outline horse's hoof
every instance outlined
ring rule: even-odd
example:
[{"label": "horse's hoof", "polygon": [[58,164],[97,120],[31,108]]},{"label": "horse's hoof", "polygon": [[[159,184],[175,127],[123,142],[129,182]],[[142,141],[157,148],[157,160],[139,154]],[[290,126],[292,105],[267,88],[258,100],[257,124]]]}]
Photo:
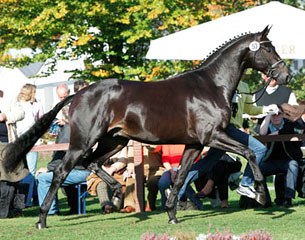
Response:
[{"label": "horse's hoof", "polygon": [[178,224],[180,222],[176,219],[170,219],[168,223],[171,224]]},{"label": "horse's hoof", "polygon": [[36,223],[36,228],[40,230],[46,227],[44,226],[39,222]]},{"label": "horse's hoof", "polygon": [[266,202],[265,194],[258,192],[257,191],[255,198],[256,201],[260,204],[264,206]]},{"label": "horse's hoof", "polygon": [[115,208],[118,210],[121,208],[122,203],[122,199],[119,198],[114,196],[112,199],[112,202]]}]

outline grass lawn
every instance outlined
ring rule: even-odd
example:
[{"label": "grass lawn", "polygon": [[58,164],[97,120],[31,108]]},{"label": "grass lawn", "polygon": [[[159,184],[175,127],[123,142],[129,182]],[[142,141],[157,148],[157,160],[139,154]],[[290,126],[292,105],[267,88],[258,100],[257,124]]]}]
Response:
[{"label": "grass lawn", "polygon": [[[147,213],[124,214],[116,213],[105,215],[100,214],[100,209],[97,198],[87,197],[87,215],[79,215],[65,216],[68,210],[64,196],[60,193],[60,208],[63,216],[51,216],[47,218],[47,222],[48,228],[41,230],[35,229],[35,224],[38,219],[38,213],[39,209],[36,207],[25,209],[22,217],[10,219],[0,219],[0,239],[32,239],[30,240],[41,239],[49,240],[54,239],[97,239],[118,240],[140,239],[144,233],[166,234],[171,236],[175,236],[179,239],[194,239],[201,233],[205,234],[209,232],[215,233],[216,231],[223,232],[230,231],[235,235],[239,235],[257,230],[266,231],[272,235],[272,239],[286,240],[304,239],[305,205],[305,199],[298,198],[294,200],[294,206],[290,209],[275,207],[264,209],[250,209],[246,210],[238,208],[238,202],[239,196],[234,192],[230,191],[229,203],[230,207],[224,210],[218,208],[214,209],[210,207],[210,203],[205,201],[204,204],[206,208],[202,211],[179,211],[177,214],[180,223],[176,225],[172,225],[168,224],[168,217],[166,212],[158,211]],[[158,199],[158,207],[161,203]],[[271,191],[271,195],[275,194]]]},{"label": "grass lawn", "polygon": [[107,215],[101,215],[99,205],[96,198],[88,198],[87,211],[87,215],[79,215],[65,216],[68,210],[65,204],[65,199],[61,198],[61,210],[64,216],[53,216],[47,218],[48,229],[38,230],[34,226],[37,219],[38,211],[37,207],[29,208],[24,210],[24,216],[17,218],[0,220],[0,239],[93,239],[139,239],[145,233],[167,234],[171,236],[177,236],[181,239],[193,239],[201,233],[206,233],[209,231],[215,233],[217,230],[221,232],[229,231],[237,235],[251,232],[255,230],[263,230],[271,234],[274,239],[304,239],[305,203],[303,199],[298,199],[294,202],[295,206],[289,209],[275,207],[266,209],[255,209],[243,210],[238,207],[238,195],[234,192],[230,192],[230,208],[225,210],[211,208],[208,202],[205,205],[207,210],[199,211],[180,211],[177,215],[180,221],[178,225],[171,225],[167,223],[168,219],[167,214],[162,211],[157,211],[150,213],[143,213],[127,214],[115,213]]}]

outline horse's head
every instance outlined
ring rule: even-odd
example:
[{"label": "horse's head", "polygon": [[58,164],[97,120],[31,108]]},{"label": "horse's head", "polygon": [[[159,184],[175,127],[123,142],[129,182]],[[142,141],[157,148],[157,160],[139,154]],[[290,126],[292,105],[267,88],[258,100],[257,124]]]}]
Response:
[{"label": "horse's head", "polygon": [[287,84],[291,77],[289,69],[283,61],[275,50],[275,48],[267,37],[271,27],[267,26],[263,31],[258,33],[254,35],[255,39],[249,45],[248,63],[252,66],[251,67],[264,73],[269,77],[277,80],[278,84]]}]

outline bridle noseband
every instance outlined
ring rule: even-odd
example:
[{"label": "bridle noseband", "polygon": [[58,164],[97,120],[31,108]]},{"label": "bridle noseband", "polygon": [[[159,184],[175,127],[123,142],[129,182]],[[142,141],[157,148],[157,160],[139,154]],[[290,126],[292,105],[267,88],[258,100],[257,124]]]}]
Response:
[{"label": "bridle noseband", "polygon": [[277,66],[278,65],[282,63],[283,63],[285,64],[283,60],[282,59],[278,61],[271,65],[268,70],[266,75],[270,78],[277,78],[279,74],[279,73],[275,75],[273,75],[273,73],[275,70],[275,69]]}]

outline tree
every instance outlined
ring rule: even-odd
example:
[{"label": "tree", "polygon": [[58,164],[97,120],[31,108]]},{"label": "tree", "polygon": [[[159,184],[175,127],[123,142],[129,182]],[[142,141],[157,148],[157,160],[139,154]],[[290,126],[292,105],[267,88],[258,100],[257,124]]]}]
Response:
[{"label": "tree", "polygon": [[[146,81],[160,79],[196,66],[199,61],[166,61],[146,60],[145,56],[148,49],[150,40],[226,15],[239,11],[258,4],[258,1],[246,0],[239,1],[231,0],[225,2],[221,1],[160,0],[110,0],[106,1],[88,0],[57,0],[53,1],[41,0],[1,0],[0,5],[0,64],[8,66],[21,66],[31,62],[42,61],[49,58],[62,59],[76,58],[81,56],[86,58],[86,71],[76,72],[75,75],[93,81],[103,78],[119,78]],[[14,59],[8,54],[8,50],[12,48],[20,49],[26,47],[32,48],[35,56],[31,57],[20,56]]]},{"label": "tree", "polygon": [[[1,0],[0,5],[1,18],[0,23],[0,48],[1,64],[8,66],[18,66],[37,61],[41,61],[51,57],[64,58],[86,56],[87,69],[80,74],[90,79],[115,77],[139,80],[154,80],[193,66],[197,62],[166,61],[162,62],[158,61],[146,60],[145,55],[148,49],[150,40],[180,30],[190,27],[217,17],[227,10],[232,10],[236,3],[222,5],[214,1],[192,1],[182,0],[178,1],[160,0],[113,0],[107,1],[85,0],[59,0],[55,1],[39,0]],[[32,58],[23,56],[13,59],[6,52],[11,48],[18,48],[31,47],[36,52]],[[249,1],[239,1],[238,6],[249,7]]]}]

